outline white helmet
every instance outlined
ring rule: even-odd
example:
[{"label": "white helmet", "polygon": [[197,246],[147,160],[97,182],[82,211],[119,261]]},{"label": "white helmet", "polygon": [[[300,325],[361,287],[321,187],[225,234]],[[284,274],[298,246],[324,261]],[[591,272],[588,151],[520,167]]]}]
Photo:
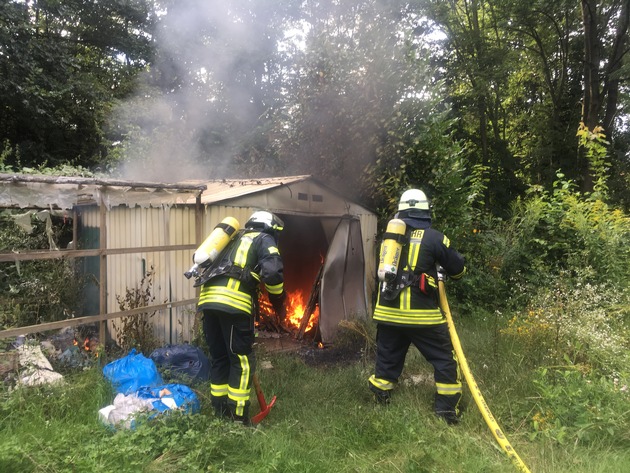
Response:
[{"label": "white helmet", "polygon": [[266,211],[257,211],[252,214],[248,220],[245,225],[246,228],[259,229],[264,231],[268,231],[275,230],[280,231],[283,229],[284,223],[280,219],[270,212]]},{"label": "white helmet", "polygon": [[401,197],[399,202],[398,209],[400,211],[409,209],[430,210],[429,202],[424,192],[420,190],[416,189],[411,189],[404,192]]}]

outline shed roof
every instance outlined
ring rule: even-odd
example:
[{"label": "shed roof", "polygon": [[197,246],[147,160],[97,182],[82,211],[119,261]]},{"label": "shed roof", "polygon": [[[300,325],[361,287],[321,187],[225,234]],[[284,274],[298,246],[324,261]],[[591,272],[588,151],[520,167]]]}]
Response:
[{"label": "shed roof", "polygon": [[[335,216],[347,214],[357,215],[364,214],[373,214],[374,212],[346,196],[329,187],[311,175],[298,175],[292,176],[246,179],[225,179],[205,181],[185,181],[189,184],[195,183],[199,184],[203,183],[206,187],[200,198],[202,205],[210,206],[219,205],[267,209],[275,212],[306,215]],[[191,204],[195,203],[195,198],[190,198],[186,203]]]},{"label": "shed roof", "polygon": [[[129,181],[114,179],[12,174],[0,174],[0,208],[47,208],[72,209],[75,205],[102,203],[109,208],[120,205],[150,207],[181,204],[196,204],[198,196],[204,206],[222,203],[244,206],[263,206],[280,210],[303,212],[320,211],[339,213],[352,208],[361,212],[372,212],[330,188],[310,175],[304,175],[243,179],[190,180],[171,184],[152,182]],[[310,200],[297,202],[299,193],[316,194],[320,200],[314,202]]]},{"label": "shed roof", "polygon": [[145,207],[175,204],[185,202],[190,197],[194,198],[206,187],[201,183],[194,184],[190,183],[171,184],[120,180],[115,179],[15,174],[0,174],[0,207],[9,208],[52,208],[69,209],[78,204],[102,203],[108,207],[124,204],[133,206],[137,205]]},{"label": "shed roof", "polygon": [[[184,181],[184,183],[191,184],[203,184],[206,188],[201,195],[201,204],[212,204],[264,191],[282,186],[307,180],[313,180],[312,176],[308,175],[300,175],[298,176],[291,176],[249,179],[223,179],[207,181]],[[188,199],[188,203],[195,203],[195,198]]]}]

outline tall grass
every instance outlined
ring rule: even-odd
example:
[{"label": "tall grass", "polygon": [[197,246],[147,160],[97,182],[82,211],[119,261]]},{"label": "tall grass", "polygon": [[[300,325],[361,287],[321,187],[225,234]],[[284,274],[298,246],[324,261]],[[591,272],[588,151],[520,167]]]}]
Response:
[{"label": "tall grass", "polygon": [[[97,411],[113,401],[112,389],[103,378],[99,366],[66,375],[63,385],[32,388],[1,389],[0,395],[0,471],[7,472],[254,472],[511,472],[514,468],[497,445],[467,391],[464,400],[468,407],[461,423],[451,428],[432,414],[433,386],[431,368],[414,349],[408,353],[405,369],[390,406],[376,406],[366,384],[373,367],[369,351],[358,361],[315,363],[296,354],[272,354],[259,347],[259,358],[269,368],[258,370],[266,398],[276,395],[278,400],[267,418],[256,428],[247,428],[216,420],[211,412],[207,386],[195,386],[203,409],[197,415],[170,415],[143,422],[133,431],[114,431],[99,423]],[[536,433],[531,419],[540,399],[535,387],[536,369],[527,363],[527,354],[516,338],[503,335],[501,330],[509,322],[501,316],[490,316],[478,319],[456,318],[459,334],[473,372],[492,411],[517,452],[533,472],[625,472],[630,468],[629,443],[614,442],[608,435],[595,436],[587,442],[565,441]],[[257,400],[253,397],[253,412],[257,411]]]}]

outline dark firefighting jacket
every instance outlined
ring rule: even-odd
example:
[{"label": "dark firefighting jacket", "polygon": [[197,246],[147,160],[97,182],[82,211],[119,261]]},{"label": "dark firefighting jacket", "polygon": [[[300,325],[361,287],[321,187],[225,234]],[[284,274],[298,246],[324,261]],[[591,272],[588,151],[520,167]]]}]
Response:
[{"label": "dark firefighting jacket", "polygon": [[230,249],[217,265],[219,269],[214,277],[204,284],[201,289],[198,304],[198,310],[220,310],[227,313],[252,315],[257,302],[258,288],[261,281],[265,286],[274,309],[284,299],[283,268],[283,263],[274,237],[270,234],[253,230],[248,230],[237,240],[230,245]]},{"label": "dark firefighting jacket", "polygon": [[430,218],[413,218],[403,215],[396,216],[407,224],[406,234],[407,242],[404,246],[396,282],[405,281],[403,289],[389,301],[383,290],[382,282],[373,317],[376,322],[390,325],[417,326],[433,325],[445,323],[445,318],[439,307],[437,288],[437,273],[436,264],[442,266],[446,274],[455,280],[461,278],[466,270],[464,257],[451,247],[449,239],[442,233],[432,228]]}]

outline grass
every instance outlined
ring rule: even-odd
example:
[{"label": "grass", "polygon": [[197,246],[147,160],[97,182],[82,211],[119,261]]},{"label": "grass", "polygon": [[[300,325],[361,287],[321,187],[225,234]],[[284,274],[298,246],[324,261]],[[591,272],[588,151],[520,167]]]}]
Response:
[{"label": "grass", "polygon": [[[369,356],[343,363],[313,365],[294,354],[272,354],[260,349],[259,360],[272,367],[258,370],[265,396],[277,395],[277,401],[267,418],[256,428],[246,428],[217,420],[212,416],[207,386],[195,386],[202,405],[201,413],[194,415],[170,415],[143,422],[133,431],[113,431],[98,422],[98,410],[112,402],[113,394],[98,367],[67,374],[63,385],[10,390],[5,386],[0,392],[0,472],[161,472],[257,472],[321,472],[487,473],[516,471],[494,440],[469,394],[464,395],[468,410],[459,426],[450,427],[434,416],[431,408],[434,389],[430,367],[414,350],[410,350],[403,376],[389,407],[375,405],[366,384],[373,366]],[[493,321],[464,321],[460,322],[462,343],[478,383],[492,411],[514,448],[533,473],[593,472],[612,473],[630,471],[630,449],[595,441],[585,445],[570,441],[562,444],[545,437],[532,438],[532,428],[527,416],[534,397],[528,382],[532,375],[515,347],[493,344],[489,337]],[[253,395],[253,413],[257,412],[257,401]]]}]

